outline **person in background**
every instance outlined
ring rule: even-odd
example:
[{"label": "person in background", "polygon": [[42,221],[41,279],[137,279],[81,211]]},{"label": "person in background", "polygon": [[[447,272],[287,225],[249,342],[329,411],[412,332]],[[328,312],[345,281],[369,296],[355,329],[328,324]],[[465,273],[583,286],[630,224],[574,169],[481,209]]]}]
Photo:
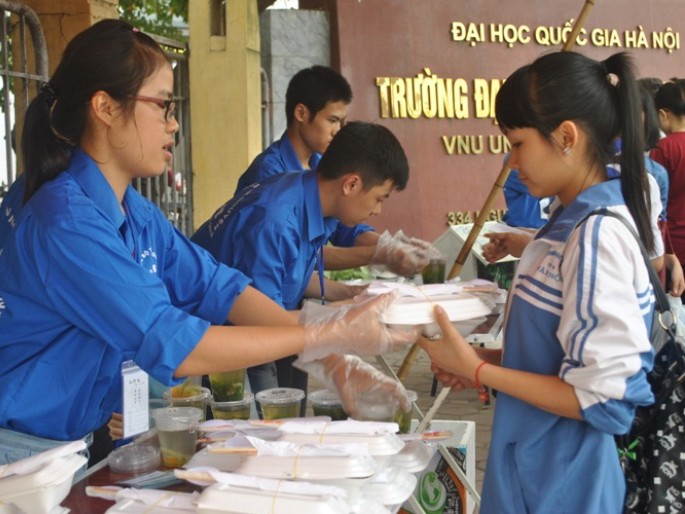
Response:
[{"label": "person in background", "polygon": [[[324,299],[327,283],[312,279],[317,269],[319,278],[323,275],[322,248],[328,239],[341,223],[352,226],[380,213],[383,203],[393,191],[405,189],[409,174],[407,159],[399,142],[387,128],[375,124],[351,122],[339,131],[326,151],[315,171],[281,174],[242,189],[240,193],[217,210],[192,236],[192,241],[206,249],[219,261],[241,271],[253,280],[254,287],[288,310],[298,309],[305,296]],[[307,390],[307,375],[292,367],[293,356],[281,361],[278,367],[273,363],[248,368],[248,375],[253,393],[279,386]]]},{"label": "person in background", "polygon": [[[328,66],[315,65],[299,71],[292,77],[288,85],[285,104],[287,127],[282,137],[256,157],[240,178],[234,196],[248,186],[272,176],[285,173],[316,169],[323,154],[337,133],[344,126],[347,116],[347,107],[352,99],[352,91],[347,79]],[[325,270],[354,268],[367,265],[386,266],[393,272],[403,276],[412,276],[419,272],[437,252],[430,244],[417,238],[408,238],[400,230],[393,235],[386,231],[380,235],[370,226],[363,224],[348,226],[340,223],[330,237],[331,244],[324,249]]]},{"label": "person in background", "polygon": [[392,296],[340,308],[324,320],[308,317],[306,326],[298,325],[296,313],[288,312],[251,286],[247,276],[222,264],[175,229],[157,207],[133,189],[131,179],[158,176],[169,167],[178,124],[174,115],[172,67],[156,41],[123,21],[107,19],[94,24],[70,41],[50,81],[44,84],[27,109],[22,145],[26,179],[26,200],[0,256],[0,378],[4,386],[0,401],[0,463],[11,462],[71,440],[86,439],[122,408],[122,365],[129,360],[166,385],[178,384],[184,377],[242,368],[294,354],[323,368],[323,373],[337,388],[350,413],[356,410],[355,399],[366,391],[383,390],[407,405],[406,394],[397,382],[384,377],[375,368],[341,353],[378,354],[417,339],[416,332],[391,330],[378,320]]},{"label": "person in background", "polygon": [[505,183],[503,190],[507,211],[502,219],[507,225],[524,228],[537,229],[543,226],[546,222],[548,218],[547,210],[551,202],[551,198],[536,198],[529,194],[527,187],[520,180],[518,170],[512,169],[509,174]]},{"label": "person in background", "polygon": [[645,152],[645,167],[648,174],[654,179],[659,189],[662,208],[660,212],[652,212],[652,216],[658,215],[658,227],[660,231],[665,249],[664,256],[664,264],[658,272],[663,286],[673,297],[680,297],[685,291],[685,279],[682,266],[674,253],[668,231],[668,222],[667,209],[669,190],[669,180],[668,173],[664,167],[649,157],[649,153],[657,144],[661,136],[658,117],[655,109],[653,97],[649,90],[644,87],[645,82],[641,78],[638,82],[640,86],[640,97],[642,109],[642,117],[644,128]]},{"label": "person in background", "polygon": [[654,98],[655,106],[657,110],[661,130],[667,135],[659,140],[650,152],[650,157],[665,168],[669,177],[669,187],[667,211],[667,226],[673,250],[682,266],[685,260],[685,112],[685,79],[674,79],[663,84],[658,90]]},{"label": "person in background", "polygon": [[[496,120],[512,146],[510,163],[535,197],[556,196],[549,221],[523,250],[507,306],[503,345],[505,351],[472,348],[453,327],[440,307],[435,312],[444,337],[436,341],[421,339],[420,344],[429,353],[434,371],[443,384],[457,390],[482,384],[498,391],[491,441],[482,492],[481,514],[535,512],[622,513],[626,482],[620,466],[614,436],[629,431],[636,407],[654,402],[647,376],[654,359],[649,337],[654,301],[649,277],[637,239],[618,218],[590,214],[604,208],[623,217],[635,229],[648,253],[655,244],[650,228],[639,94],[628,56],[620,53],[599,62],[573,52],[548,53],[510,75],[496,97]],[[621,173],[611,179],[607,168],[613,157],[613,141],[620,135],[624,144],[620,157]]]}]

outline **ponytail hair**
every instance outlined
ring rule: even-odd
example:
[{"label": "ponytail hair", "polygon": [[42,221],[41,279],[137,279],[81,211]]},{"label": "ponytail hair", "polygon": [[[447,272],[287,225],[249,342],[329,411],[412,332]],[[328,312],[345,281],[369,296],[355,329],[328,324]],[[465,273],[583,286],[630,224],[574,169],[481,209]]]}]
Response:
[{"label": "ponytail hair", "polygon": [[654,241],[650,226],[650,208],[646,196],[649,187],[644,162],[644,143],[638,87],[629,57],[624,53],[614,54],[606,60],[599,62],[574,52],[557,52],[544,55],[532,63],[517,70],[505,81],[496,98],[496,118],[502,129],[535,128],[553,145],[552,133],[563,121],[571,120],[579,124],[587,134],[589,155],[594,164],[603,167],[613,161],[616,139],[622,138],[622,149],[620,157],[621,172],[620,177],[623,197],[636,225],[641,239],[648,253],[654,250]]},{"label": "ponytail hair", "polygon": [[49,82],[42,84],[39,93],[31,102],[26,113],[22,141],[22,148],[26,177],[25,202],[46,182],[58,176],[67,166],[73,150],[80,145],[82,137],[87,127],[90,100],[97,91],[104,91],[121,104],[124,112],[131,113],[137,93],[145,80],[163,64],[168,62],[162,50],[154,40],[124,21],[107,19],[96,23],[73,38],[66,47],[62,59]]}]

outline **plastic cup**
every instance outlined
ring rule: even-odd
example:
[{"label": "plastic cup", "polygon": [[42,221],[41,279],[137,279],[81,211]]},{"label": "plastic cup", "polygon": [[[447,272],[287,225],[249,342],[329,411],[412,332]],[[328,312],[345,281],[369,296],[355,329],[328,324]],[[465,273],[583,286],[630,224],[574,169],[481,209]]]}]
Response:
[{"label": "plastic cup", "polygon": [[193,396],[173,396],[179,392],[174,393],[174,387],[164,393],[164,399],[170,402],[175,407],[193,407],[201,410],[202,414],[201,421],[206,420],[206,410],[207,404],[211,396],[209,389],[201,387],[197,389],[186,389],[181,391],[189,392],[194,392]]},{"label": "plastic cup", "polygon": [[214,419],[237,419],[246,420],[250,419],[251,406],[254,398],[254,395],[250,392],[245,392],[244,396],[241,400],[225,402],[210,401],[210,405]]},{"label": "plastic cup", "polygon": [[445,283],[446,265],[445,258],[432,258],[422,270],[422,278],[424,284],[428,284]]},{"label": "plastic cup", "polygon": [[313,412],[315,416],[329,416],[333,421],[338,420],[345,420],[349,417],[344,410],[342,402],[337,394],[326,389],[322,389],[313,392],[307,396],[312,405]]},{"label": "plastic cup", "polygon": [[[412,409],[406,412],[399,406],[395,415],[395,421],[399,426],[399,433],[409,433],[411,427],[412,413]],[[417,400],[418,396],[416,392],[412,390],[407,390],[406,392],[408,396],[410,401],[410,405],[413,405]]]},{"label": "plastic cup", "polygon": [[213,373],[209,374],[209,378],[213,399],[217,402],[232,402],[242,400],[244,393],[245,369],[233,370],[235,371]]},{"label": "plastic cup", "polygon": [[197,437],[197,426],[204,414],[200,409],[193,407],[169,407],[153,410],[153,415],[157,429],[163,465],[170,468],[178,468],[184,465],[195,453]]},{"label": "plastic cup", "polygon": [[176,398],[183,398],[195,396],[201,393],[202,383],[201,381],[202,377],[198,376],[189,376],[184,381],[177,385],[170,388],[171,397]]},{"label": "plastic cup", "polygon": [[400,402],[395,398],[388,395],[387,392],[378,390],[366,393],[357,399],[357,420],[362,421],[393,422]]},{"label": "plastic cup", "polygon": [[306,394],[302,390],[293,388],[272,388],[258,392],[256,398],[261,406],[262,415],[265,420],[269,420],[299,417],[302,400]]}]

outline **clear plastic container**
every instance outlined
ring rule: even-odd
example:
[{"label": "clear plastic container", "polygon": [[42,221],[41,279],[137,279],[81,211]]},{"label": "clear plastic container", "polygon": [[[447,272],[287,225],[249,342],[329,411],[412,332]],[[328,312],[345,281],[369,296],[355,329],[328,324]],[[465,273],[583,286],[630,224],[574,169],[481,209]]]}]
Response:
[{"label": "clear plastic container", "polygon": [[214,400],[210,402],[210,405],[214,419],[240,419],[245,420],[250,419],[250,413],[252,404],[255,396],[250,392],[245,392],[243,398],[240,400],[235,401],[219,402]]},{"label": "clear plastic container", "polygon": [[394,421],[399,425],[399,433],[409,433],[411,427],[412,413],[411,405],[413,405],[417,400],[418,396],[416,391],[410,390],[405,390],[408,396],[410,401],[410,410],[406,412],[400,407],[397,410]]},{"label": "clear plastic container", "polygon": [[395,398],[390,396],[384,391],[373,391],[360,396],[357,400],[357,416],[354,418],[360,421],[369,421],[392,422],[395,420],[395,416],[399,406],[399,401]]},{"label": "clear plastic container", "polygon": [[[208,403],[211,399],[211,394],[209,389],[200,387],[198,388],[189,388],[177,390],[174,388],[167,390],[164,394],[164,399],[170,402],[172,406],[179,407],[192,407],[202,410],[201,422],[206,419],[206,408]],[[180,396],[181,393],[189,393],[189,396]],[[195,393],[191,395],[190,393]]]},{"label": "clear plastic container", "polygon": [[341,420],[345,420],[349,417],[344,410],[342,402],[337,394],[324,388],[313,392],[308,395],[308,399],[311,403],[314,415],[317,416],[328,416],[334,421]]},{"label": "clear plastic container", "polygon": [[263,419],[268,420],[299,417],[302,400],[306,394],[302,390],[293,388],[271,388],[257,393],[256,400],[260,403]]},{"label": "clear plastic container", "polygon": [[213,399],[217,402],[232,402],[242,400],[244,395],[245,369],[234,370],[234,371],[214,373],[209,374],[209,378]]},{"label": "clear plastic container", "polygon": [[118,473],[143,473],[152,471],[159,468],[161,463],[160,454],[160,449],[150,444],[137,444],[133,443],[116,449],[111,452],[108,458],[108,463],[111,470]]},{"label": "clear plastic container", "polygon": [[155,409],[152,413],[157,428],[163,466],[174,468],[183,466],[195,453],[197,438],[197,427],[204,412],[194,407],[168,407],[170,408]]}]

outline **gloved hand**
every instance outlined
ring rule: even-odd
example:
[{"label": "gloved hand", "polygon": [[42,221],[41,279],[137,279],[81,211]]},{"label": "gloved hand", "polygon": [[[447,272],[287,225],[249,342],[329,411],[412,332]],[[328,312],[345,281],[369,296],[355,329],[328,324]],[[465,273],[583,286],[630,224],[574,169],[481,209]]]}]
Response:
[{"label": "gloved hand", "polygon": [[376,355],[392,351],[417,340],[419,333],[417,327],[405,328],[391,328],[381,322],[380,318],[385,309],[394,301],[398,293],[392,292],[337,307],[323,306],[314,302],[305,302],[298,321],[305,327],[305,342],[300,358],[303,362],[313,361],[334,353],[351,353],[357,355]]},{"label": "gloved hand", "polygon": [[380,236],[376,245],[376,249],[370,262],[370,266],[386,265],[392,272],[405,276],[412,276],[421,271],[422,268],[426,266],[430,259],[441,255],[439,251],[426,241],[416,238],[410,238],[404,234],[400,229],[393,236],[386,230]]},{"label": "gloved hand", "polygon": [[384,374],[358,357],[349,355],[330,355],[324,359],[305,363],[301,359],[295,360],[294,365],[317,379],[326,388],[332,391],[337,391],[346,413],[355,419],[358,414],[358,402],[359,398],[371,395],[380,395],[389,402],[394,401],[407,413],[411,408],[411,403],[404,387],[400,382]]}]

